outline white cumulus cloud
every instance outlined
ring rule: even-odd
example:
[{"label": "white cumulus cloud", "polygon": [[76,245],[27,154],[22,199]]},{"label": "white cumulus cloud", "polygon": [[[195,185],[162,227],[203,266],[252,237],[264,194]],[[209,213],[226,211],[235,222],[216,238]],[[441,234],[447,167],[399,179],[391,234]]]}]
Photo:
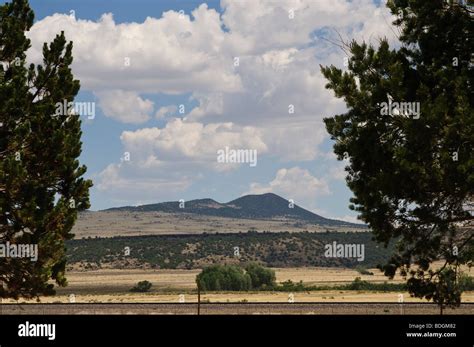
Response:
[{"label": "white cumulus cloud", "polygon": [[245,194],[260,194],[272,192],[288,199],[293,199],[297,205],[311,207],[315,205],[315,201],[318,197],[331,194],[328,184],[323,180],[313,176],[308,170],[297,167],[287,169],[285,168],[278,170],[274,179],[268,183],[264,184],[254,182],[250,184],[250,189]]},{"label": "white cumulus cloud", "polygon": [[133,92],[118,90],[107,90],[95,93],[99,100],[99,105],[106,116],[120,121],[124,123],[133,123],[138,124],[146,122],[150,119],[150,115],[153,111],[154,105],[152,101],[146,99],[142,99],[139,95]]},{"label": "white cumulus cloud", "polygon": [[[342,68],[344,53],[325,39],[337,40],[339,32],[344,39],[368,40],[375,43],[379,37],[387,36],[393,44],[396,40],[390,24],[393,19],[384,5],[370,0],[259,0],[245,1],[221,0],[222,14],[202,3],[185,16],[171,10],[139,22],[116,23],[111,13],[103,14],[99,20],[87,20],[56,13],[37,21],[28,33],[32,46],[28,53],[29,61],[41,63],[43,42],[51,42],[57,33],[64,31],[67,39],[74,42],[72,67],[75,77],[81,81],[81,88],[97,96],[99,106],[107,117],[126,124],[144,124],[153,118],[166,124],[158,128],[146,123],[142,129],[123,132],[120,139],[124,150],[131,153],[131,162],[110,163],[99,175],[99,189],[118,195],[122,198],[140,196],[136,191],[163,196],[168,192],[185,191],[206,171],[238,169],[238,165],[217,165],[216,151],[225,147],[258,150],[259,162],[264,155],[285,163],[316,160],[321,153],[319,147],[327,137],[322,118],[345,111],[345,104],[325,88],[326,81],[320,71],[320,65],[334,64]],[[266,184],[252,183],[250,189],[253,193],[270,191],[293,196],[296,201],[313,201],[314,197],[331,193],[326,183],[330,178],[319,179],[299,167],[279,170],[273,180]],[[151,95],[188,96],[198,105],[180,119],[173,100],[156,110]],[[332,179],[342,179],[340,167],[336,165],[332,172]]]}]

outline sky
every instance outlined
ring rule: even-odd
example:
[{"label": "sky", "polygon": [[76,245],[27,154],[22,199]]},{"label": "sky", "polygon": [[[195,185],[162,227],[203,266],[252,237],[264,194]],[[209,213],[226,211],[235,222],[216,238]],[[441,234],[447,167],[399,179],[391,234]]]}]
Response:
[{"label": "sky", "polygon": [[[95,107],[95,116],[82,115],[83,149],[80,160],[88,169],[86,176],[95,182],[91,192],[91,210],[120,206],[211,197],[220,202],[227,202],[246,194],[275,193],[325,217],[356,221],[356,214],[347,208],[352,195],[345,182],[344,162],[338,161],[332,151],[332,144],[322,119],[346,111],[345,104],[325,88],[326,82],[320,71],[320,64],[344,68],[345,55],[333,42],[339,33],[346,40],[364,40],[376,44],[381,36],[393,43],[397,41],[390,24],[393,19],[382,2],[369,0],[223,0],[219,1],[147,0],[30,0],[35,14],[35,23],[27,35],[33,43],[27,54],[30,62],[41,63],[41,47],[61,31],[74,43],[72,72],[82,85],[75,102],[85,102]],[[256,151],[258,163],[222,163],[217,160],[218,150]]]}]

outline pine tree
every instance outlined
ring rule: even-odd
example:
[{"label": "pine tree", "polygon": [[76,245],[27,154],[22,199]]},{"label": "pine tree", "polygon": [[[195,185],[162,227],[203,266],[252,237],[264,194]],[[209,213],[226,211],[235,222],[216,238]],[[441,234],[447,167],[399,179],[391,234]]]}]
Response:
[{"label": "pine tree", "polygon": [[396,252],[381,269],[392,279],[398,269],[406,279],[410,295],[435,301],[441,308],[458,306],[462,300],[458,281],[461,265],[472,266],[474,255],[473,229],[474,179],[474,127],[473,92],[474,72],[471,52],[474,52],[474,23],[471,10],[457,1],[435,0],[393,0],[386,4],[397,18],[393,28],[399,31],[400,47],[391,49],[385,37],[377,46],[353,41],[346,45],[349,57],[347,72],[333,66],[320,68],[328,81],[327,88],[332,89],[337,97],[344,98],[348,112],[325,119],[326,128],[335,142],[334,151],[340,160],[347,158],[347,182],[354,195],[350,205],[371,228],[377,241],[384,244],[397,243]]},{"label": "pine tree", "polygon": [[50,43],[43,46],[43,65],[25,65],[26,51],[31,45],[25,34],[33,24],[34,14],[26,0],[15,0],[0,6],[0,223],[0,244],[30,244],[38,246],[38,259],[5,257],[0,258],[0,297],[31,298],[54,293],[54,285],[50,280],[61,286],[66,285],[65,270],[66,259],[64,241],[73,237],[71,230],[79,211],[89,207],[89,189],[93,183],[82,178],[87,168],[80,165],[78,158],[81,152],[81,117],[69,111],[61,115],[56,115],[57,103],[72,102],[80,87],[79,81],[74,79],[70,67],[72,60],[72,42],[67,43],[63,32]]}]

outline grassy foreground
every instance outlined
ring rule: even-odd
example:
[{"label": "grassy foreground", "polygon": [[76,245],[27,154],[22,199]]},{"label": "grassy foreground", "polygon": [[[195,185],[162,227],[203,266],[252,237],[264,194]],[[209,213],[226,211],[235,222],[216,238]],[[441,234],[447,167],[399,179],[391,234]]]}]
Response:
[{"label": "grassy foreground", "polygon": [[[149,302],[162,303],[197,302],[197,296],[195,279],[200,270],[196,269],[192,270],[132,269],[134,270],[103,269],[92,271],[68,271],[68,287],[58,289],[56,296],[40,298],[40,302],[49,303],[58,302],[71,303],[71,294],[76,303],[142,303]],[[357,277],[372,284],[382,284],[386,282],[396,285],[402,285],[403,279],[398,276],[389,282],[378,269],[369,269],[374,275],[362,275],[354,269],[346,268],[325,268],[314,267],[310,268],[275,268],[277,282],[281,283],[290,280],[295,283],[302,281],[306,286],[323,287],[329,287],[326,289],[301,291],[233,292],[214,292],[202,293],[201,298],[202,302],[288,302],[291,293],[295,302],[398,302],[402,293],[404,302],[426,302],[416,298],[412,298],[404,291],[344,290],[331,288],[349,285]],[[154,285],[148,293],[133,293],[129,290],[139,281],[148,280]],[[474,291],[468,291],[463,294],[463,302],[474,303]]]}]

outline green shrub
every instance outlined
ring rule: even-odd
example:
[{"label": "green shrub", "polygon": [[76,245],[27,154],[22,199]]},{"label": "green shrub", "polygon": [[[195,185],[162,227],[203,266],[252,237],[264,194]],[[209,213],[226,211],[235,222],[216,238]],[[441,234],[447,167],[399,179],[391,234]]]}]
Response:
[{"label": "green shrub", "polygon": [[359,265],[359,266],[356,267],[356,271],[357,271],[362,275],[374,275],[374,273],[368,270],[364,267]]},{"label": "green shrub", "polygon": [[360,277],[356,277],[352,283],[346,285],[338,286],[338,289],[349,290],[356,290],[379,291],[387,292],[394,291],[407,291],[407,286],[403,283],[386,283],[388,282],[380,283],[371,283],[366,281],[362,281]]},{"label": "green shrub", "polygon": [[204,291],[218,291],[222,290],[241,291],[249,290],[252,288],[251,283],[251,279],[249,275],[245,273],[243,269],[234,265],[212,265],[202,270],[202,272],[196,276],[196,282],[199,288]]},{"label": "green shrub", "polygon": [[362,290],[368,286],[366,285],[370,284],[366,281],[362,281],[360,277],[356,277],[354,281],[350,284],[347,285],[347,289],[352,290]]},{"label": "green shrub", "polygon": [[280,284],[276,289],[279,291],[285,291],[283,292],[290,291],[303,291],[308,290],[309,287],[306,287],[303,283],[302,281],[301,281],[297,283],[292,282],[294,281],[288,280],[281,283]]},{"label": "green shrub", "polygon": [[145,281],[141,281],[136,284],[132,289],[129,290],[132,292],[147,292],[151,289],[152,285],[152,283],[146,280]]},{"label": "green shrub", "polygon": [[245,267],[246,273],[250,276],[251,280],[252,288],[255,289],[269,289],[273,288],[276,284],[276,278],[274,270],[266,268],[256,263],[250,263]]},{"label": "green shrub", "polygon": [[465,274],[461,274],[459,278],[459,286],[461,291],[474,291],[474,278],[470,276]]}]

